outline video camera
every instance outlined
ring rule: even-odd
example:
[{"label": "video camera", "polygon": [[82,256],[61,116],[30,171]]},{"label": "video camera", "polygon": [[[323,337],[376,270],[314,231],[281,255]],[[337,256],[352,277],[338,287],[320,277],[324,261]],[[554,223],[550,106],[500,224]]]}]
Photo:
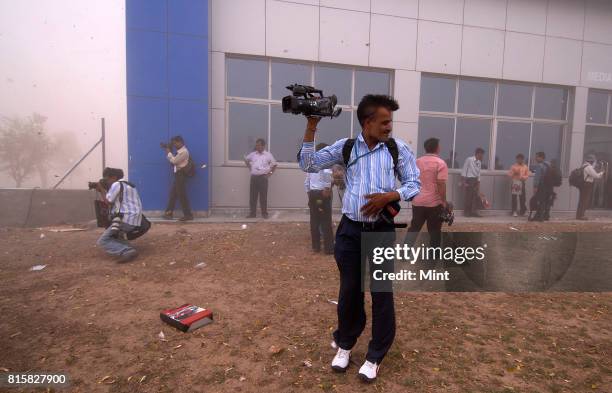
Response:
[{"label": "video camera", "polygon": [[164,149],[171,149],[171,144],[169,143],[164,142],[160,142],[160,147]]},{"label": "video camera", "polygon": [[439,217],[442,222],[447,222],[450,227],[453,224],[454,220],[454,207],[452,203],[448,202],[446,208],[442,208]]},{"label": "video camera", "polygon": [[313,87],[296,84],[285,87],[294,94],[282,98],[282,109],[284,113],[302,114],[308,116],[328,117],[333,118],[340,115],[342,108],[336,107],[337,102],[337,98],[334,94],[328,97],[323,96],[323,92]]},{"label": "video camera", "polygon": [[104,190],[108,190],[109,187],[108,186],[105,180],[103,178],[96,182],[88,182],[88,189],[91,190],[96,190],[98,189],[98,185],[101,185]]}]

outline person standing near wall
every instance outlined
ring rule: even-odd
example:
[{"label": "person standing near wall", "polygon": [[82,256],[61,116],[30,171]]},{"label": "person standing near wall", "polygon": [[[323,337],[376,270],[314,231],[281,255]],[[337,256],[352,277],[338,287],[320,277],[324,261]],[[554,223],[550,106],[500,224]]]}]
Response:
[{"label": "person standing near wall", "polygon": [[597,172],[594,167],[596,159],[595,155],[590,154],[587,157],[583,165],[583,171],[584,181],[579,190],[579,202],[577,207],[576,218],[578,220],[589,220],[585,215],[586,210],[590,209],[592,198],[594,180],[602,178],[604,172]]},{"label": "person standing near wall", "polygon": [[245,156],[245,163],[249,169],[251,174],[250,181],[250,213],[247,218],[256,218],[256,209],[258,196],[263,219],[268,219],[267,203],[268,179],[276,169],[277,163],[272,154],[265,150],[266,142],[260,138],[256,142],[254,151]]},{"label": "person standing near wall", "polygon": [[551,167],[550,163],[545,160],[546,156],[544,152],[537,152],[535,156],[536,164],[534,179],[534,196],[537,206],[536,213],[532,221],[547,221],[550,217],[550,207],[552,203],[553,193],[553,188],[546,178],[550,176]]},{"label": "person standing near wall", "polygon": [[180,203],[183,213],[183,217],[178,221],[186,221],[193,220],[193,216],[187,194],[186,187],[187,179],[189,176],[189,170],[195,169],[188,166],[193,166],[193,162],[191,161],[189,152],[185,145],[183,138],[179,135],[171,137],[171,144],[177,151],[175,156],[168,145],[162,145],[165,151],[168,160],[174,167],[174,181],[170,193],[167,206],[163,218],[168,219],[172,219],[177,197]]},{"label": "person standing near wall", "polygon": [[479,195],[480,185],[480,177],[483,155],[484,157],[484,149],[478,147],[475,151],[475,155],[467,158],[464,163],[463,168],[461,173],[463,186],[465,187],[464,214],[467,217],[481,217],[476,208],[481,204]]},{"label": "person standing near wall", "polygon": [[420,172],[421,192],[412,200],[412,220],[407,234],[413,232],[419,232],[426,221],[427,229],[430,236],[430,246],[435,247],[439,247],[441,240],[441,233],[442,223],[440,216],[442,209],[447,207],[446,190],[446,183],[448,179],[448,168],[446,162],[439,157],[440,150],[439,139],[435,138],[429,138],[424,143],[425,155],[417,159],[416,163]]},{"label": "person standing near wall", "polygon": [[[308,203],[310,214],[310,226],[313,252],[321,252],[321,235],[323,236],[324,254],[333,254],[332,206],[332,199],[333,195],[331,190],[332,184],[332,169],[324,169],[316,173],[307,173],[304,185],[308,196]],[[316,147],[316,152],[329,145],[323,143],[319,143]]]},{"label": "person standing near wall", "polygon": [[[524,162],[524,155],[519,153],[516,157],[516,162],[511,167],[508,173],[511,179],[512,212],[512,215],[515,217],[524,215],[527,209],[526,204],[526,181],[529,176],[529,171],[528,167]],[[519,208],[519,201],[520,203],[520,211]]]}]

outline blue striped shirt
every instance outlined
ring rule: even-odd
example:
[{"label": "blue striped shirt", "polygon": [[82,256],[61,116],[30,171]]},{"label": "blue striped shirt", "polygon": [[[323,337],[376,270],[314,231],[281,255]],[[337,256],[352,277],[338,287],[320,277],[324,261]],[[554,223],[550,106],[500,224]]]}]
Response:
[{"label": "blue striped shirt", "polygon": [[[377,216],[364,216],[361,211],[361,207],[367,203],[365,196],[369,194],[397,191],[403,200],[409,200],[420,192],[419,170],[416,165],[414,154],[405,142],[395,139],[399,151],[397,170],[401,186],[396,188],[393,159],[384,142],[379,142],[373,149],[371,153],[361,133],[356,139],[349,161],[349,167],[346,171],[345,181],[346,185],[342,206],[342,212],[352,221],[369,222],[377,221]],[[337,164],[343,164],[342,149],[348,137],[337,141],[332,145],[315,152],[314,142],[303,142],[300,158],[300,166],[303,171],[313,173]],[[352,164],[358,156],[359,158],[356,162]]]},{"label": "blue striped shirt", "polygon": [[123,197],[121,203],[120,200],[119,195],[121,187],[122,178],[121,180],[114,182],[111,186],[106,196],[108,201],[113,203],[112,213],[122,213],[123,215],[122,221],[127,224],[134,226],[141,226],[142,206],[140,198],[136,189],[123,182]]}]

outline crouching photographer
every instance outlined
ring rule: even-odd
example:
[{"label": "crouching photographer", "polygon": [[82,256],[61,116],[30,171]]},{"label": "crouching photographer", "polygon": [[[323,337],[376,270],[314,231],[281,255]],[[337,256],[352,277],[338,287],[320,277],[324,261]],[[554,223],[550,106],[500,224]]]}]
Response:
[{"label": "crouching photographer", "polygon": [[137,250],[132,247],[128,241],[141,236],[150,229],[150,223],[142,213],[142,204],[135,186],[131,183],[123,179],[123,170],[115,168],[105,168],[103,172],[103,180],[97,183],[97,190],[102,193],[106,192],[105,196],[106,202],[110,207],[110,224],[96,243],[108,254],[119,258],[119,262],[129,262],[138,256]]}]

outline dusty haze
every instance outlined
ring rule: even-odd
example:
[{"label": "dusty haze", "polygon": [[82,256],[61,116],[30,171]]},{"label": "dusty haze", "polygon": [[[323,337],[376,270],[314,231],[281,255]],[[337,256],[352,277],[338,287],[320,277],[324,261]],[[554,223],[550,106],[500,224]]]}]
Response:
[{"label": "dusty haze", "polygon": [[[35,112],[47,117],[45,129],[49,138],[64,146],[49,165],[47,184],[50,188],[76,160],[91,147],[100,136],[100,117],[106,117],[107,141],[107,165],[127,168],[127,127],[125,77],[125,5],[123,0],[18,0],[0,0],[0,117],[29,117]],[[84,188],[87,179],[99,179],[101,171],[101,151],[97,148],[63,184],[61,188]],[[26,187],[39,187],[45,184],[36,172],[21,186]],[[15,182],[4,172],[0,172],[0,187],[15,187]]]}]

